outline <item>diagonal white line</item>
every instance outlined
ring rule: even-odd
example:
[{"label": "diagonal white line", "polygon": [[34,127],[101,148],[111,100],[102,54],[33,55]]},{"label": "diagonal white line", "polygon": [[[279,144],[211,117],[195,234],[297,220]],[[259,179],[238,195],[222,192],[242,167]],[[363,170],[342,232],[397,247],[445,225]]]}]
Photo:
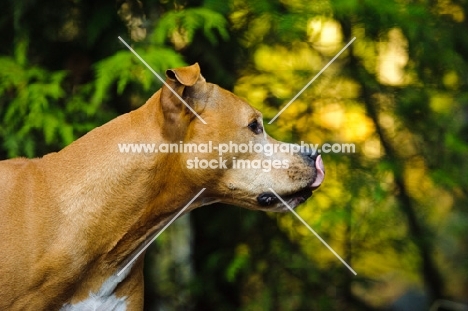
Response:
[{"label": "diagonal white line", "polygon": [[287,203],[271,188],[268,189],[288,208],[305,226],[323,243],[340,261],[355,275],[357,275],[357,273],[339,256],[322,238],[304,221]]},{"label": "diagonal white line", "polygon": [[119,36],[118,38],[135,56],[153,73],[165,86],[169,88],[178,99],[183,103],[184,103],[187,108],[191,110],[191,112],[195,114],[196,118],[197,116],[203,124],[207,124],[201,116],[200,116],[195,112],[193,108],[188,105],[185,100],[184,100],[166,83],[164,79],[162,79],[160,75],[153,70],[133,49]]},{"label": "diagonal white line", "polygon": [[302,88],[297,95],[293,97],[285,107],[281,109],[273,119],[268,122],[268,124],[270,124],[276,120],[279,116],[281,114],[306,90],[325,70],[346,50],[354,41],[356,38],[355,36],[346,46],[342,48],[334,58],[330,60],[320,72]]},{"label": "diagonal white line", "polygon": [[174,216],[173,219],[166,224],[156,236],[152,239],[123,267],[117,274],[117,276],[118,276],[126,270],[143,252],[159,237],[159,235],[163,233],[172,223],[174,221],[185,211],[190,204],[192,204],[201,193],[207,189],[203,188]]}]

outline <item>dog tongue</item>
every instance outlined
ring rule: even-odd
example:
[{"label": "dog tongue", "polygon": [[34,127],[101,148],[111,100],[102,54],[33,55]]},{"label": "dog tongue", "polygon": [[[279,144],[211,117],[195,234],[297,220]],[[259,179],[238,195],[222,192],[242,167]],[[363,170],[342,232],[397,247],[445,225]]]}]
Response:
[{"label": "dog tongue", "polygon": [[325,170],[324,165],[320,154],[318,156],[315,161],[316,171],[317,169],[317,174],[316,178],[314,182],[311,186],[312,188],[316,188],[320,186],[324,179],[325,174]]}]

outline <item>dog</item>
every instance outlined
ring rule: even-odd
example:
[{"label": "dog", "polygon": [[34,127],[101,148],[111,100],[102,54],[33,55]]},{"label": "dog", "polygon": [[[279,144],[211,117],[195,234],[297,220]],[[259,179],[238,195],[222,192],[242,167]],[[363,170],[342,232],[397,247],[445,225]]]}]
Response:
[{"label": "dog", "polygon": [[[201,74],[199,64],[166,71],[166,83],[140,108],[118,117],[88,133],[60,151],[37,159],[11,159],[0,162],[0,310],[143,310],[143,256],[139,256],[122,274],[118,273],[136,252],[168,223],[185,207],[184,213],[204,205],[220,202],[255,210],[284,212],[289,209],[275,194],[279,195],[291,208],[303,203],[324,180],[324,166],[320,156],[309,151],[284,152],[284,147],[294,146],[279,142],[267,135],[263,127],[262,114],[242,99],[217,85],[206,82]],[[159,146],[212,146],[214,153],[196,149],[189,152],[122,152],[121,144],[140,144],[153,143]],[[267,154],[266,147],[274,145],[283,150]],[[187,204],[202,188],[207,189],[188,205]],[[252,164],[249,168],[239,168],[239,163]],[[262,152],[253,152],[252,148],[265,147]]]}]

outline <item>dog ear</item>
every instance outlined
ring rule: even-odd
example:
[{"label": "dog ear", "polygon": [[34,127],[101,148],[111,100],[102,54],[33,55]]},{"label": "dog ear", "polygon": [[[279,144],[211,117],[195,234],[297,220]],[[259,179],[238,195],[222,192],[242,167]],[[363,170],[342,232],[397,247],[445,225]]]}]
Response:
[{"label": "dog ear", "polygon": [[199,65],[196,63],[190,66],[166,70],[166,84],[162,87],[161,100],[161,106],[164,117],[164,130],[165,136],[171,139],[179,139],[184,133],[190,121],[195,116],[186,105],[187,103],[192,109],[196,110],[194,98],[197,97],[197,92],[203,92],[206,82],[201,74]]},{"label": "dog ear", "polygon": [[174,69],[170,69],[166,71],[166,75],[168,79],[167,83],[168,82],[176,82],[171,84],[177,84],[185,86],[193,86],[197,81],[200,77],[200,68],[197,62],[193,65],[185,67]]}]

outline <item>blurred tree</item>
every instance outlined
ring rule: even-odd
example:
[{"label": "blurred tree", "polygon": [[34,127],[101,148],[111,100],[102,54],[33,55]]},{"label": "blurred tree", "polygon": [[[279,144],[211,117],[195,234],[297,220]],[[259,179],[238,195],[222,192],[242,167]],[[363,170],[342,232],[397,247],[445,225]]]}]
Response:
[{"label": "blurred tree", "polygon": [[[250,216],[258,222],[249,235],[236,242],[238,248],[230,249],[232,260],[226,266],[227,271],[235,271],[239,279],[215,300],[215,289],[202,298],[206,305],[219,305],[220,301],[232,301],[232,308],[301,310],[362,309],[387,306],[406,290],[418,285],[426,291],[429,303],[442,298],[463,299],[467,292],[466,248],[460,246],[466,242],[466,235],[454,233],[453,224],[460,230],[467,227],[467,167],[462,159],[467,156],[466,57],[466,41],[457,32],[465,27],[466,4],[446,1],[430,5],[424,3],[324,1],[309,6],[303,1],[280,3],[269,1],[250,2],[234,1],[230,20],[242,44],[249,52],[235,90],[264,112],[267,119],[272,117],[355,35],[358,40],[311,87],[288,108],[269,130],[278,138],[319,142],[355,142],[360,153],[350,155],[325,155],[328,175],[326,185],[309,201],[310,207],[301,209],[305,218],[326,237],[329,242],[358,270],[358,277],[350,277],[346,272],[334,274],[334,269],[343,270],[338,261],[319,245],[311,246],[306,238],[310,234],[282,216],[265,219],[263,215]],[[264,234],[264,228],[274,219],[288,233],[285,244],[277,248],[286,253],[294,254],[303,260],[298,266],[305,269],[297,283],[290,279],[295,271],[282,260],[275,261],[273,247],[264,248],[277,238],[280,232]],[[203,209],[194,213],[195,221],[200,213],[204,219],[228,212]],[[243,236],[238,221],[226,229],[226,222],[220,222],[225,231]],[[208,230],[206,222],[200,219],[195,234]],[[212,266],[213,274],[219,276],[223,260]],[[202,257],[206,261],[206,254],[216,253],[210,244]],[[312,264],[324,274],[323,280],[311,268]],[[231,300],[233,292],[241,292],[240,300]],[[281,296],[287,307],[278,304],[277,296]],[[279,280],[287,280],[288,287],[282,287]],[[306,294],[305,288],[315,289],[313,294]],[[219,289],[226,282],[218,279]],[[290,247],[295,243],[299,244],[298,250]],[[325,284],[336,293],[333,297]],[[262,267],[262,256],[268,257]],[[276,282],[266,283],[271,276]],[[322,284],[323,290],[313,287]]]},{"label": "blurred tree", "polygon": [[[116,38],[121,35],[157,72],[198,61],[206,78],[236,92],[262,111],[267,122],[315,76],[332,57],[354,36],[358,39],[271,125],[264,124],[271,135],[281,140],[321,143],[355,143],[358,152],[351,154],[324,154],[327,170],[326,182],[298,212],[359,274],[355,277],[291,215],[268,214],[215,205],[194,211],[190,217],[177,222],[156,242],[147,259],[147,309],[202,310],[370,310],[387,308],[408,289],[418,287],[426,292],[429,304],[440,298],[459,300],[467,296],[468,165],[465,160],[468,155],[468,40],[464,33],[467,22],[467,1],[351,1],[347,0],[289,1],[260,0],[146,1],[41,1],[3,1],[0,28],[0,157],[37,156],[61,148],[86,132],[117,115],[142,105],[160,86],[159,82]],[[189,222],[193,227],[193,238],[187,229]]]}]

